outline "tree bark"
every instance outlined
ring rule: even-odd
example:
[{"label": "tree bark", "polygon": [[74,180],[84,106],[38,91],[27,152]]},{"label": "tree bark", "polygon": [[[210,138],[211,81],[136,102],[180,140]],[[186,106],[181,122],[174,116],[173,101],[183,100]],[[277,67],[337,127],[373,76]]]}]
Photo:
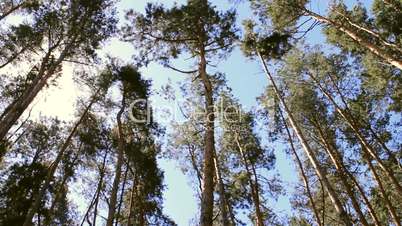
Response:
[{"label": "tree bark", "polygon": [[306,191],[308,197],[312,207],[314,215],[316,219],[318,226],[323,226],[320,219],[318,210],[315,204],[312,193],[311,192],[309,182],[306,174],[301,160],[298,155],[295,147],[293,141],[288,125],[285,119],[281,110],[279,110],[279,113],[282,121],[283,121],[288,138],[289,143],[294,156],[297,164],[299,168]]},{"label": "tree bark", "polygon": [[120,109],[117,115],[118,135],[117,161],[115,168],[115,175],[113,183],[110,197],[108,215],[107,219],[106,226],[113,226],[113,221],[114,223],[116,209],[117,199],[117,195],[121,177],[121,171],[123,163],[124,157],[124,150],[125,146],[124,135],[122,126],[122,116],[124,112],[126,103],[126,98],[125,87],[123,83],[123,95]]},{"label": "tree bark", "polygon": [[211,226],[213,222],[214,188],[214,155],[215,149],[214,126],[215,117],[214,113],[214,109],[213,90],[211,82],[207,74],[206,69],[207,62],[206,61],[204,48],[201,48],[199,67],[198,72],[204,86],[205,92],[205,102],[206,114],[204,119],[206,128],[205,137],[205,144],[203,166],[203,188],[201,196],[201,207],[200,226]]},{"label": "tree bark", "polygon": [[274,88],[276,95],[283,107],[289,118],[290,124],[294,130],[296,135],[298,138],[304,150],[315,170],[318,176],[322,181],[337,212],[340,218],[344,223],[345,225],[349,226],[353,225],[352,221],[347,213],[344,209],[342,204],[337,195],[335,191],[331,185],[326,175],[326,172],[322,170],[318,161],[315,156],[315,154],[309,145],[302,132],[298,125],[294,119],[292,114],[283,98],[282,97],[276,84],[272,76],[269,72],[266,64],[263,58],[259,52],[257,52],[259,58],[264,69],[265,73],[267,77],[271,82]]},{"label": "tree bark", "polygon": [[135,196],[136,185],[137,179],[136,181],[136,177],[137,176],[133,175],[134,179],[131,190],[130,200],[129,209],[130,207],[128,217],[127,226],[132,226],[131,221],[131,220],[133,216],[133,208]]}]

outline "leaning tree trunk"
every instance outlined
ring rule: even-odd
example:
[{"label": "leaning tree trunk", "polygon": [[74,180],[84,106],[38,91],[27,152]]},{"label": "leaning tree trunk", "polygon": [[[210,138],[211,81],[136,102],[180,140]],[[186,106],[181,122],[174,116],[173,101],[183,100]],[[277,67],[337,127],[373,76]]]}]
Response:
[{"label": "leaning tree trunk", "polygon": [[284,124],[290,146],[295,158],[295,159],[300,171],[306,191],[308,197],[312,207],[314,215],[316,219],[318,226],[323,226],[323,225],[320,219],[318,210],[315,204],[313,196],[310,188],[309,181],[305,172],[304,169],[301,159],[299,157],[293,142],[293,139],[286,121],[281,110],[279,110],[279,114]]},{"label": "leaning tree trunk", "polygon": [[374,158],[378,163],[383,171],[385,171],[400,194],[402,194],[402,188],[395,176],[393,170],[385,165],[374,149],[369,143],[361,132],[359,127],[356,124],[355,120],[340,107],[329,93],[329,92],[325,90],[319,82],[312,74],[308,73],[309,77],[313,80],[321,91],[334,106],[336,110],[345,120],[349,126],[353,131],[356,135],[360,142],[364,147],[364,151]]},{"label": "leaning tree trunk", "polygon": [[200,226],[208,226],[212,225],[213,221],[213,213],[214,199],[213,195],[214,191],[214,173],[215,175],[214,162],[215,143],[214,134],[214,122],[215,118],[214,113],[214,109],[213,90],[211,82],[207,74],[206,69],[207,62],[205,56],[204,48],[201,48],[200,59],[199,67],[198,72],[204,86],[205,92],[205,102],[206,114],[204,119],[206,128],[205,137],[205,144],[203,166],[203,188],[201,196],[201,207]]},{"label": "leaning tree trunk", "polygon": [[322,181],[337,212],[340,218],[344,223],[344,224],[348,226],[353,226],[352,221],[347,213],[344,209],[342,204],[337,195],[334,189],[328,179],[325,171],[321,167],[319,162],[316,158],[315,154],[308,143],[304,136],[304,135],[298,125],[294,119],[292,114],[283,98],[282,97],[276,84],[271,74],[270,74],[266,64],[261,54],[257,51],[258,57],[259,57],[263,67],[266,75],[271,82],[274,88],[276,95],[283,107],[289,118],[290,124],[294,130],[296,135],[298,138],[305,152],[316,172],[318,176]]},{"label": "leaning tree trunk", "polygon": [[401,70],[402,70],[402,62],[400,59],[396,58],[379,47],[371,43],[364,38],[362,37],[356,32],[330,19],[313,12],[305,8],[304,7],[304,11],[308,14],[307,15],[318,21],[327,25],[335,27],[338,30],[345,33],[348,36],[364,47],[368,49],[370,52],[383,59],[392,65],[396,67]]},{"label": "leaning tree trunk", "polygon": [[326,137],[325,137],[324,133],[318,123],[317,121],[314,125],[318,131],[319,135],[319,137],[325,149],[331,160],[337,171],[340,175],[339,176],[341,182],[345,188],[348,195],[352,203],[352,205],[356,212],[359,218],[361,223],[365,226],[369,226],[369,224],[366,219],[362,211],[358,201],[355,195],[352,187],[347,180],[347,173],[344,171],[348,171],[340,158],[340,156],[332,145],[328,142]]},{"label": "leaning tree trunk", "polygon": [[328,76],[333,84],[335,89],[339,96],[339,98],[344,106],[344,110],[350,117],[353,122],[357,127],[361,127],[359,121],[363,121],[361,122],[364,123],[364,127],[365,127],[369,130],[373,137],[381,146],[387,154],[392,161],[394,161],[397,166],[402,170],[402,166],[399,162],[393,151],[390,150],[390,149],[374,130],[369,123],[364,120],[360,120],[353,115],[352,111],[349,106],[344,95],[342,93],[338,85],[335,80],[331,74],[328,75]]},{"label": "leaning tree trunk", "polygon": [[47,83],[49,79],[57,69],[58,67],[66,57],[68,52],[71,51],[72,45],[70,44],[65,47],[57,59],[50,68],[47,68],[47,65],[53,51],[56,46],[49,49],[43,60],[37,75],[32,84],[23,93],[19,98],[6,108],[6,112],[2,116],[0,123],[0,142],[4,141],[7,134],[13,125],[15,125],[21,115]]},{"label": "leaning tree trunk", "polygon": [[30,208],[26,216],[23,226],[29,226],[32,224],[32,220],[35,214],[38,211],[41,201],[45,195],[45,193],[50,184],[50,183],[59,164],[63,157],[65,152],[70,145],[73,137],[77,130],[80,125],[84,120],[93,104],[96,102],[97,96],[100,90],[99,88],[98,90],[82,114],[80,118],[76,123],[71,131],[69,135],[61,147],[54,161],[51,165],[46,177],[44,183],[34,198],[34,202]]},{"label": "leaning tree trunk", "polygon": [[108,215],[107,219],[106,226],[113,226],[113,224],[115,216],[117,201],[117,195],[121,177],[121,172],[124,159],[124,147],[125,149],[124,135],[122,126],[122,116],[124,112],[126,103],[126,96],[124,84],[123,85],[123,95],[120,109],[117,115],[118,135],[117,161],[115,168],[115,175],[113,183],[110,197]]}]

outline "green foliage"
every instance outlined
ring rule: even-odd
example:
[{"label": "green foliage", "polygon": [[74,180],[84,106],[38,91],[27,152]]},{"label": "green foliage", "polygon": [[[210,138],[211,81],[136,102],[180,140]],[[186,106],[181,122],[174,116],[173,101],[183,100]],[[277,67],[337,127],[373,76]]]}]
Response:
[{"label": "green foliage", "polygon": [[309,0],[250,0],[251,6],[255,13],[259,16],[260,20],[262,20],[273,26],[274,30],[280,32],[292,30],[297,23],[298,19],[304,14],[303,8],[306,4],[310,2]]},{"label": "green foliage", "polygon": [[140,50],[138,57],[138,63],[147,64],[152,60],[158,61],[164,64],[168,64],[171,59],[175,59],[182,53],[187,52],[192,56],[199,55],[202,48],[206,55],[224,57],[232,48],[232,44],[237,38],[237,30],[234,26],[236,12],[230,11],[223,13],[218,12],[208,1],[194,0],[188,2],[188,4],[180,6],[175,5],[171,9],[167,9],[158,4],[147,4],[144,16],[130,10],[126,16],[131,23],[126,25],[123,29],[124,39],[133,43],[134,46]]},{"label": "green foliage", "polygon": [[291,35],[287,33],[282,33],[274,30],[271,34],[267,34],[259,32],[254,31],[255,24],[251,21],[244,21],[243,24],[245,28],[245,34],[243,38],[241,47],[243,52],[246,56],[251,57],[259,54],[267,59],[280,59],[286,52],[290,50],[291,46],[290,39]]}]

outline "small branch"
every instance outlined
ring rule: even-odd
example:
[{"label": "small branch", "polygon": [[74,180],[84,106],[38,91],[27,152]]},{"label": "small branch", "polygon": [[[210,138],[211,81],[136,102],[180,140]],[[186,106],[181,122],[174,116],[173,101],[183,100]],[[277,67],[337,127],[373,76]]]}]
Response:
[{"label": "small branch", "polygon": [[186,71],[184,70],[178,69],[174,67],[169,65],[170,64],[165,64],[162,66],[164,66],[175,71],[186,74],[193,74],[197,72],[197,70]]}]

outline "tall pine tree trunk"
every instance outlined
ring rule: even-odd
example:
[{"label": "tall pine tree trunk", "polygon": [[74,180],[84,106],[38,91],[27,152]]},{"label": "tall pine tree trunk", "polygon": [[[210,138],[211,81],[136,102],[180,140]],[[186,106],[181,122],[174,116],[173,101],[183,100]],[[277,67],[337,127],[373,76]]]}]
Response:
[{"label": "tall pine tree trunk", "polygon": [[124,159],[124,153],[125,145],[123,129],[122,120],[122,116],[124,112],[126,103],[126,96],[125,87],[123,83],[123,88],[121,106],[116,118],[117,118],[118,134],[117,160],[115,168],[115,175],[110,196],[109,203],[108,215],[107,219],[106,226],[113,226],[113,224],[115,217],[117,201],[117,197],[118,189],[120,184],[121,176],[121,172]]},{"label": "tall pine tree trunk", "polygon": [[293,142],[293,139],[286,121],[281,110],[279,108],[279,113],[282,121],[283,121],[288,138],[288,141],[290,145],[291,149],[296,161],[297,165],[299,168],[306,191],[308,197],[312,207],[314,215],[316,219],[318,226],[323,226],[320,219],[318,210],[315,204],[313,196],[310,187],[307,175],[306,174],[301,160],[299,157]]},{"label": "tall pine tree trunk", "polygon": [[214,164],[215,141],[214,136],[214,121],[215,119],[214,110],[213,89],[212,84],[206,71],[206,66],[207,64],[205,56],[204,48],[201,48],[200,60],[199,64],[199,68],[198,72],[204,86],[205,96],[205,102],[206,114],[204,119],[206,128],[205,137],[205,144],[203,166],[203,188],[201,196],[201,211],[200,222],[201,226],[211,226],[213,222],[213,213],[214,199],[213,195],[214,191],[214,177],[215,173]]},{"label": "tall pine tree trunk", "polygon": [[323,183],[336,210],[340,218],[346,226],[351,226],[353,225],[350,217],[344,209],[342,204],[337,195],[334,189],[328,179],[325,171],[321,168],[318,160],[316,159],[315,154],[309,145],[302,132],[298,125],[294,119],[292,114],[283,98],[282,97],[271,74],[269,72],[266,64],[263,58],[259,52],[257,52],[266,75],[272,84],[277,97],[281,103],[283,107],[289,118],[290,124],[294,130],[296,135],[298,138],[304,150],[315,170],[318,176]]},{"label": "tall pine tree trunk", "polygon": [[362,127],[359,122],[363,121],[364,125],[371,133],[373,137],[381,146],[387,154],[392,161],[402,169],[402,165],[399,162],[393,151],[390,150],[390,149],[385,143],[379,136],[375,130],[371,127],[370,123],[365,121],[360,119],[354,115],[353,114],[346,100],[345,96],[344,96],[335,80],[331,74],[328,75],[328,76],[333,84],[335,89],[339,96],[341,101],[344,106],[344,110],[350,117],[357,126]]},{"label": "tall pine tree trunk", "polygon": [[98,211],[98,206],[101,192],[103,184],[103,180],[105,175],[106,161],[106,157],[107,159],[108,152],[106,151],[102,161],[102,165],[100,169],[99,176],[99,180],[96,191],[95,196],[94,206],[93,221],[93,226],[97,225],[96,224],[96,220]]},{"label": "tall pine tree trunk", "polygon": [[120,195],[120,199],[117,211],[117,218],[115,224],[115,226],[118,226],[120,215],[121,209],[123,202],[124,194],[125,190],[125,186],[127,181],[128,172],[129,168],[128,163],[127,164],[126,169],[124,173],[123,182],[123,183]]},{"label": "tall pine tree trunk", "polygon": [[[259,193],[257,176],[255,170],[248,162],[248,158],[244,152],[242,145],[240,143],[239,138],[237,133],[235,136],[235,141],[238,147],[241,157],[243,160],[244,166],[246,170],[247,178],[249,182],[250,186],[252,199],[254,204],[256,215],[256,225],[259,226],[263,226],[264,222],[262,213],[261,209]],[[254,169],[249,169],[252,167]]]}]

